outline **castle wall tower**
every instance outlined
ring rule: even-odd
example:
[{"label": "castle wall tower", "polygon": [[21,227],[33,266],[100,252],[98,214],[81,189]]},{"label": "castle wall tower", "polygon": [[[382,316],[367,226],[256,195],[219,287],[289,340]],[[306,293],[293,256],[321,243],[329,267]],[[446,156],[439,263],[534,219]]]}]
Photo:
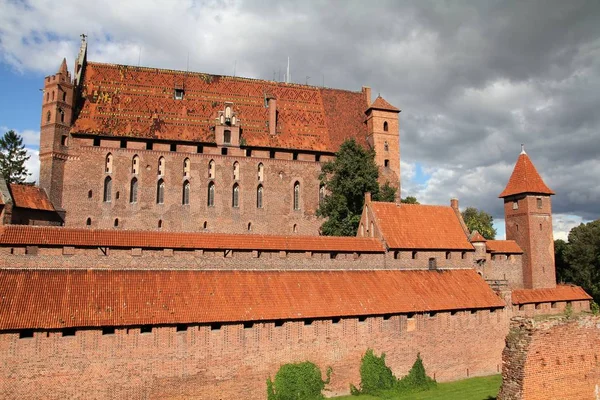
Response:
[{"label": "castle wall tower", "polygon": [[40,186],[46,190],[51,201],[56,209],[62,209],[62,193],[64,174],[64,164],[67,158],[67,153],[69,142],[69,131],[73,119],[74,103],[74,88],[69,71],[67,69],[66,60],[64,59],[57,73],[46,77],[44,81],[44,89],[42,103],[42,116],[40,132]]},{"label": "castle wall tower", "polygon": [[546,185],[523,148],[506,187],[499,197],[504,199],[504,205],[506,232],[506,239],[516,241],[525,253],[523,259],[524,288],[552,288],[556,286],[553,231],[552,227],[551,196],[555,193]]},{"label": "castle wall tower", "polygon": [[[400,152],[399,129],[399,116],[400,110],[389,103],[380,96],[367,108],[366,113],[367,117],[368,141],[375,150],[375,160],[379,168],[381,184],[388,182],[393,186],[398,188],[396,195],[398,200],[400,197]],[[367,96],[367,102],[370,102],[370,90],[366,90]]]}]

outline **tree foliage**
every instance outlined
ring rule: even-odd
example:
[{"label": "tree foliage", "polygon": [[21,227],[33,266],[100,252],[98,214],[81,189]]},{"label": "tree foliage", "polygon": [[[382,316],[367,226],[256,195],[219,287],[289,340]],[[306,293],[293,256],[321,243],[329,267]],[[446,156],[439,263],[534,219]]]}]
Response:
[{"label": "tree foliage", "polygon": [[267,381],[267,394],[268,400],[317,400],[324,399],[322,392],[325,386],[330,381],[331,367],[327,371],[327,378],[324,382],[321,377],[321,370],[313,363],[308,361],[300,363],[282,365],[276,375],[274,381],[269,378]]},{"label": "tree foliage", "polygon": [[493,226],[493,217],[489,214],[482,210],[481,211],[476,208],[472,207],[467,207],[462,213],[462,217],[470,232],[476,230],[486,239],[491,240],[495,239],[496,234],[496,230]]},{"label": "tree foliage", "polygon": [[580,286],[593,297],[596,302],[600,302],[600,219],[573,228],[568,235],[568,243],[561,240],[555,241],[555,258],[558,280],[576,284]]},{"label": "tree foliage", "polygon": [[374,152],[364,149],[356,143],[355,139],[349,139],[342,144],[334,160],[323,164],[320,179],[327,189],[328,193],[320,205],[316,215],[328,218],[321,227],[321,234],[331,236],[355,236],[358,227],[364,203],[364,193],[371,192],[373,200],[393,201],[396,189],[388,184],[383,185],[381,190],[378,181],[378,168],[374,160]]},{"label": "tree foliage", "polygon": [[417,199],[416,197],[412,196],[407,196],[406,198],[402,199],[401,198],[401,203],[408,204],[420,204]]},{"label": "tree foliage", "polygon": [[30,157],[27,153],[23,144],[23,139],[12,130],[8,130],[0,140],[0,172],[7,183],[22,183],[30,175],[27,171],[25,163]]}]

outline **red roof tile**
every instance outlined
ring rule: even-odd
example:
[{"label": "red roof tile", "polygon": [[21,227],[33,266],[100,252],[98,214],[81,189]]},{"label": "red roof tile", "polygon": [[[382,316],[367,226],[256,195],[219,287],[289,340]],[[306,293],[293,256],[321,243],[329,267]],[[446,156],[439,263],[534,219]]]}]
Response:
[{"label": "red roof tile", "polygon": [[17,207],[47,211],[56,211],[48,198],[45,191],[41,187],[24,184],[10,184],[9,186],[13,200],[13,205]]},{"label": "red roof tile", "polygon": [[298,235],[290,236],[180,232],[135,231],[119,230],[102,230],[79,228],[51,227],[17,225],[7,225],[0,233],[0,244],[17,245],[98,246],[119,247],[165,248],[251,250],[319,251],[358,252],[385,252],[383,245],[378,239],[369,238],[345,237],[303,236]]},{"label": "red roof tile", "polygon": [[[82,107],[71,133],[149,138],[215,143],[214,132],[210,129],[215,123],[219,110],[223,109],[225,101],[232,102],[241,122],[242,136],[248,146],[297,149],[330,152],[336,152],[343,141],[352,137],[365,147],[367,134],[364,111],[368,107],[364,93],[261,80],[130,66],[88,63],[82,83]],[[270,135],[268,127],[268,110],[265,106],[266,95],[277,98],[278,121],[275,135]],[[185,89],[184,100],[174,100],[174,88]]]},{"label": "red roof tile", "polygon": [[396,107],[392,105],[380,96],[378,96],[374,102],[370,105],[369,109],[375,109],[387,111],[391,111],[400,112],[400,110]]},{"label": "red roof tile", "polygon": [[453,209],[448,206],[438,206],[410,204],[400,204],[381,202],[371,202],[371,207],[376,218],[376,222],[389,248],[404,249],[422,249],[475,250],[469,242]]},{"label": "red roof tile", "polygon": [[489,240],[486,242],[487,250],[488,252],[495,253],[517,254],[521,254],[524,252],[517,243],[513,240]]},{"label": "red roof tile", "polygon": [[507,185],[503,192],[498,196],[501,198],[517,194],[529,193],[554,195],[555,193],[546,185],[528,156],[524,151],[519,156],[511,176]]},{"label": "red roof tile", "polygon": [[423,271],[210,271],[62,270],[0,270],[0,330],[25,329],[31,328],[44,329],[72,327],[123,326],[132,325],[258,321],[385,314],[504,307],[504,303],[475,271],[468,270]]},{"label": "red roof tile", "polygon": [[473,243],[480,242],[484,242],[488,241],[477,231],[474,231],[471,236],[470,238],[470,242]]},{"label": "red roof tile", "polygon": [[537,303],[559,301],[591,300],[593,298],[585,292],[580,286],[558,285],[554,288],[534,289],[520,289],[512,291],[512,304],[518,304]]}]

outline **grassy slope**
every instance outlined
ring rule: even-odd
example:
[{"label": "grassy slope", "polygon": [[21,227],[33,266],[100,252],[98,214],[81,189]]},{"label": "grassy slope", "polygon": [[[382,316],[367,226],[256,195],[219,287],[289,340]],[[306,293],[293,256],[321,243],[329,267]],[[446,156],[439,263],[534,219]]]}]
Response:
[{"label": "grassy slope", "polygon": [[498,393],[501,383],[501,375],[492,375],[494,376],[472,378],[454,382],[443,383],[439,383],[435,389],[429,391],[410,394],[404,394],[400,396],[387,396],[377,397],[364,395],[360,396],[347,396],[337,397],[338,400],[374,400],[385,399],[394,400],[398,399],[407,400],[480,400],[495,399]]}]

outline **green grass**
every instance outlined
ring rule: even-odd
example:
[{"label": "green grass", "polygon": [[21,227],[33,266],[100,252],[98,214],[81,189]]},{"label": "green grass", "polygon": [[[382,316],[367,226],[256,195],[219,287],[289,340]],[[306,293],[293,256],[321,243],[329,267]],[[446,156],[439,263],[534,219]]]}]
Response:
[{"label": "green grass", "polygon": [[393,395],[378,397],[366,395],[356,396],[343,396],[334,398],[340,400],[437,400],[482,400],[495,399],[499,391],[501,384],[501,375],[494,375],[492,376],[472,378],[459,381],[444,383],[438,383],[436,388],[428,391],[398,395]]}]

